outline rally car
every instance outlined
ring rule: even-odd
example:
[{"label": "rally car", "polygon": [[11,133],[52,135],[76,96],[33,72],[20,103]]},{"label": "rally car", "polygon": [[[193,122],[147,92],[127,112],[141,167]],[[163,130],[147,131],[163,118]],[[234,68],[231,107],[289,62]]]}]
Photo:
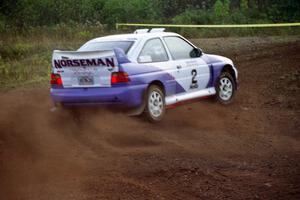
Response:
[{"label": "rally car", "polygon": [[162,29],[155,28],[150,30],[146,29],[140,29],[131,34],[114,35],[97,38],[89,41],[82,46],[76,51],[64,51],[54,50],[52,61],[51,86],[50,93],[55,105],[79,105],[92,104],[117,105],[136,110],[136,114],[143,114],[152,122],[160,121],[163,117],[168,106],[180,103],[189,100],[197,98],[215,95],[217,100],[223,104],[229,104],[232,100],[235,94],[237,87],[237,81],[238,73],[233,63],[230,59],[220,56],[203,53],[202,50],[180,35],[175,33],[166,32]]}]

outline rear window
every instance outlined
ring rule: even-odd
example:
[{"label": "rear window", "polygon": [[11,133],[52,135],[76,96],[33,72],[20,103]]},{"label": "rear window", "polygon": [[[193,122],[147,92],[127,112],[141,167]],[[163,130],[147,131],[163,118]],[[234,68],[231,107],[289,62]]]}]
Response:
[{"label": "rear window", "polygon": [[83,46],[78,49],[78,51],[97,51],[112,50],[115,48],[121,48],[126,53],[128,52],[133,43],[133,41],[107,41],[103,42],[96,42],[84,44]]}]

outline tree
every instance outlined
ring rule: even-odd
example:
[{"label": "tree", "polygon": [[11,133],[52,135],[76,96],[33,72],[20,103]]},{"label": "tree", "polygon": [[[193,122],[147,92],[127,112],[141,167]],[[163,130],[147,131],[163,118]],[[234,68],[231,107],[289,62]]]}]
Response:
[{"label": "tree", "polygon": [[223,7],[223,17],[227,17],[229,15],[230,9],[230,0],[224,0]]},{"label": "tree", "polygon": [[214,5],[213,7],[214,13],[217,19],[221,19],[223,16],[223,4],[221,0],[217,0]]},{"label": "tree", "polygon": [[145,22],[153,20],[153,21],[158,19],[157,14],[155,8],[150,5],[152,5],[150,0],[111,0],[106,2],[104,6],[103,11],[105,19],[105,22],[113,26],[117,22]]},{"label": "tree", "polygon": [[228,17],[229,16],[230,8],[230,0],[224,0],[224,4],[221,0],[217,0],[214,5],[213,7],[214,13],[216,20],[216,21],[223,22],[224,22],[224,18]]},{"label": "tree", "polygon": [[247,12],[248,10],[248,0],[240,0],[240,10],[243,12]]}]

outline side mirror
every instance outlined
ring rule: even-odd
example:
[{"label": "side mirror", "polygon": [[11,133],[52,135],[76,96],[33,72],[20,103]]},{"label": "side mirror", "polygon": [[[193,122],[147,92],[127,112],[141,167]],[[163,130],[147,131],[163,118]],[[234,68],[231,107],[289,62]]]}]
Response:
[{"label": "side mirror", "polygon": [[201,49],[199,48],[194,48],[190,53],[190,55],[192,58],[201,57],[202,55],[203,54]]}]

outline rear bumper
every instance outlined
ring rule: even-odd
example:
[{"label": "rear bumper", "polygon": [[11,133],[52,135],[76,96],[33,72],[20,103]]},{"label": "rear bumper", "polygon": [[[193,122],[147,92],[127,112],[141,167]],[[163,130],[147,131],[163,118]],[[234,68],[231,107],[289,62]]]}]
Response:
[{"label": "rear bumper", "polygon": [[147,86],[146,84],[142,85],[131,85],[119,86],[103,88],[51,88],[50,91],[51,96],[54,103],[61,103],[67,105],[88,105],[93,104],[98,105],[96,104],[105,105],[118,105],[126,107],[137,107],[142,104],[144,91],[146,90]]}]

